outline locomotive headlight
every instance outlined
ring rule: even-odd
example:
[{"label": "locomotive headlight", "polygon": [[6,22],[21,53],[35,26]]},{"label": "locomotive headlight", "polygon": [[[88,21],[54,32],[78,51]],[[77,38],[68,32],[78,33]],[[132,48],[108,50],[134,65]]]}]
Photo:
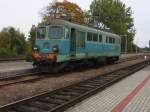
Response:
[{"label": "locomotive headlight", "polygon": [[36,47],[34,47],[33,50],[36,51],[39,49]]},{"label": "locomotive headlight", "polygon": [[53,52],[59,52],[59,47],[56,45],[52,47]]},{"label": "locomotive headlight", "polygon": [[34,47],[33,50],[34,51],[38,51],[39,50],[38,47]]}]

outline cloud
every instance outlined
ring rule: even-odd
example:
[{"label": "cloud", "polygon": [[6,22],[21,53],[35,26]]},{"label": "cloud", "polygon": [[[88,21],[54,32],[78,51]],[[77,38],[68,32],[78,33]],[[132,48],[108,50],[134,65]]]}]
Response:
[{"label": "cloud", "polygon": [[[37,24],[40,20],[41,18],[39,14],[39,11],[49,3],[53,1],[54,0],[0,0],[0,29],[2,29],[4,27],[11,26],[15,26],[16,28],[20,28],[21,30],[22,31],[28,35],[28,32],[32,25],[33,24]],[[135,37],[135,41],[137,40],[138,45],[144,47],[149,45],[147,44],[150,39],[150,27],[149,22],[150,24],[150,18],[149,14],[150,10],[149,3],[150,5],[150,0],[122,0],[127,6],[131,6],[134,14],[133,15],[135,21],[135,25],[137,32],[136,36]],[[69,1],[77,3],[81,8],[85,10],[89,9],[89,6],[93,0],[69,0]]]}]

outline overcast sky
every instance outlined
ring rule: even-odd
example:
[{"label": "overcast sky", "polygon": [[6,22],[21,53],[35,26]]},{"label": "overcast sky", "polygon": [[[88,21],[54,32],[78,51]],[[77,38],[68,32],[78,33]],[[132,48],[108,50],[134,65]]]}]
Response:
[{"label": "overcast sky", "polygon": [[[13,27],[18,28],[27,35],[32,25],[33,24],[37,24],[41,19],[40,15],[39,13],[42,8],[43,10],[43,7],[47,6],[49,2],[53,1],[51,0],[0,0],[0,30],[4,27],[11,26],[15,26]],[[131,6],[134,14],[133,15],[135,19],[135,27],[137,31],[137,33],[135,39],[135,43],[143,47],[148,46],[148,42],[150,39],[150,17],[149,12],[150,14],[150,8],[149,3],[150,5],[150,0],[121,0],[126,3],[127,6]],[[68,0],[71,1],[75,2],[83,9],[89,9],[89,6],[92,0]]]}]

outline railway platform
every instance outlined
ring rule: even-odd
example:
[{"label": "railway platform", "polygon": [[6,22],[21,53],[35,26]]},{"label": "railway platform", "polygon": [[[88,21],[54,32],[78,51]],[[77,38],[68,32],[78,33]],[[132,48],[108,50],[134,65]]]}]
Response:
[{"label": "railway platform", "polygon": [[7,61],[3,62],[0,62],[0,73],[12,71],[22,70],[34,68],[32,66],[32,63],[31,62],[21,61],[11,61],[5,62]]},{"label": "railway platform", "polygon": [[107,88],[103,91],[81,102],[67,110],[66,112],[150,112],[150,66],[132,75],[113,85]]},{"label": "railway platform", "polygon": [[[23,61],[8,61],[0,62],[0,73],[7,72],[15,71],[28,69],[32,69],[33,67],[31,62],[26,62],[25,60]],[[124,58],[128,58],[133,57],[139,55],[143,55],[141,54],[122,54],[120,58],[123,59]]]}]

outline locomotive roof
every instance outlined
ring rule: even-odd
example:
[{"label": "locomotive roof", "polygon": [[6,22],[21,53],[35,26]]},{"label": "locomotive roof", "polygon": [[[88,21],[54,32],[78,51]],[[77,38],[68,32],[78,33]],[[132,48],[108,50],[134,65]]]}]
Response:
[{"label": "locomotive roof", "polygon": [[103,31],[99,29],[94,28],[84,25],[80,25],[76,23],[73,23],[69,21],[57,19],[53,20],[51,24],[53,25],[57,25],[55,24],[60,25],[65,25],[69,27],[76,28],[84,30],[88,30],[90,33],[90,31],[93,32],[97,33],[97,32],[110,36],[112,36],[120,38],[120,36],[116,34],[105,31]]}]

